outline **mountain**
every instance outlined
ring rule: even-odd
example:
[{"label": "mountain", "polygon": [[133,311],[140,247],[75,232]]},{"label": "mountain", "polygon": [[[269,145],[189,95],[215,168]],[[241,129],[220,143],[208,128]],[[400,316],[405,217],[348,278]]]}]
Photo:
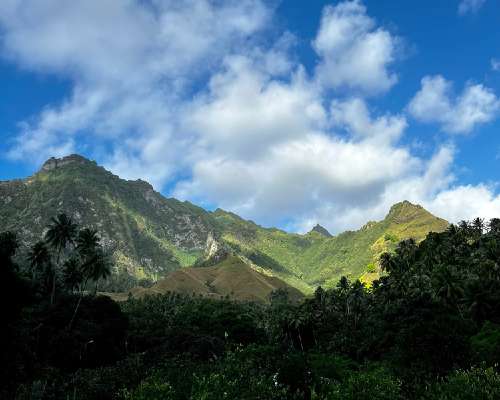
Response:
[{"label": "mountain", "polygon": [[316,224],[312,229],[310,232],[316,232],[326,237],[332,237],[332,236],[328,230],[322,226],[318,224]]},{"label": "mountain", "polygon": [[448,226],[448,222],[433,215],[420,206],[404,201],[393,206],[384,220],[377,222],[368,222],[358,231],[348,231],[332,237],[325,236],[323,233],[313,230],[305,235],[287,233],[275,228],[263,228],[250,221],[246,221],[234,214],[217,209],[212,215],[222,228],[222,239],[236,252],[255,264],[264,268],[273,270],[275,274],[294,286],[306,292],[319,285],[329,286],[336,283],[342,275],[352,278],[364,277],[368,280],[378,273],[378,258],[383,252],[393,250],[399,241],[410,237],[420,242],[430,231],[443,231]]},{"label": "mountain", "polygon": [[[146,295],[163,294],[171,292],[215,298],[222,298],[227,297],[241,301],[254,301],[268,304],[271,293],[279,289],[285,290],[292,301],[297,301],[303,298],[303,294],[297,289],[290,286],[280,279],[256,271],[237,256],[229,256],[212,267],[185,268],[169,273],[150,288],[135,287],[129,291],[131,297],[140,298]],[[128,298],[128,293],[122,294],[107,294],[116,300],[124,300]]]},{"label": "mountain", "polygon": [[393,206],[384,220],[377,222],[370,222],[357,231],[349,231],[333,236],[324,228],[318,225],[305,235],[290,233],[274,228],[264,228],[233,213],[219,209],[209,212],[190,203],[164,197],[153,189],[151,185],[141,180],[131,181],[121,179],[93,162],[77,154],[59,159],[53,158],[45,162],[39,171],[26,179],[0,182],[0,217],[3,230],[15,230],[25,244],[30,244],[42,237],[45,228],[52,217],[61,212],[67,213],[82,226],[92,226],[100,231],[105,245],[113,254],[116,264],[116,274],[129,274],[136,279],[149,278],[155,281],[169,273],[194,264],[207,267],[215,265],[229,255],[236,256],[253,270],[277,277],[306,293],[311,292],[318,285],[332,285],[343,275],[353,278],[361,277],[369,281],[378,275],[378,258],[381,253],[394,249],[398,241],[411,237],[421,241],[429,231],[442,231],[449,225],[446,221],[434,216],[420,206],[404,201]]},{"label": "mountain", "polygon": [[19,232],[24,243],[32,243],[41,237],[51,217],[62,211],[70,215],[81,225],[95,227],[101,233],[105,246],[112,250],[119,270],[126,270],[138,278],[162,276],[166,273],[192,264],[203,252],[209,232],[214,231],[213,220],[206,211],[190,203],[166,198],[154,191],[151,185],[141,180],[129,181],[121,179],[94,163],[76,154],[60,159],[51,159],[44,163],[39,172],[26,179],[4,182],[0,182],[0,217],[4,230],[9,229]]}]

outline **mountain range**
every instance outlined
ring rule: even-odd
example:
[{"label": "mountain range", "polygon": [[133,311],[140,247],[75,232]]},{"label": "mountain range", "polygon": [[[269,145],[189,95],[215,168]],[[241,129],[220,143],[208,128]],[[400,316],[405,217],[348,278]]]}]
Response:
[{"label": "mountain range", "polygon": [[[123,180],[87,158],[77,155],[71,155],[60,159],[52,158],[46,161],[38,172],[28,178],[8,181],[0,181],[0,208],[1,230],[15,230],[25,245],[32,244],[42,236],[51,217],[64,211],[82,226],[90,226],[99,230],[105,247],[112,253],[115,263],[115,275],[125,275],[137,280],[146,278],[156,281],[165,276],[182,276],[192,280],[201,272],[186,272],[180,269],[194,265],[200,268],[212,268],[210,280],[218,273],[217,263],[229,259],[233,266],[239,263],[268,278],[278,278],[307,294],[319,285],[332,286],[342,275],[369,281],[379,276],[378,258],[383,252],[393,250],[399,241],[411,237],[419,242],[431,231],[442,231],[448,226],[448,222],[433,215],[420,206],[404,201],[393,206],[382,221],[367,223],[358,230],[332,235],[319,224],[306,234],[289,233],[275,228],[265,228],[222,209],[208,211],[189,202],[164,197],[143,180]],[[232,289],[226,284],[221,293]],[[223,253],[222,257],[217,258],[217,253]]]}]

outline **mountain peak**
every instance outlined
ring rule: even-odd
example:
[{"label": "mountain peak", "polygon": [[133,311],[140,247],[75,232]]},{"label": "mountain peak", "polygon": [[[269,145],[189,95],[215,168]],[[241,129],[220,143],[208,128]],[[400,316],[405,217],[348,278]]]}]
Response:
[{"label": "mountain peak", "polygon": [[404,200],[393,205],[390,209],[388,214],[385,218],[395,218],[408,217],[423,213],[429,213],[423,207],[417,204],[414,204],[406,200]]},{"label": "mountain peak", "polygon": [[435,216],[418,204],[414,204],[406,200],[401,202],[394,204],[391,208],[384,221],[389,221],[394,223],[403,224],[412,221],[426,221],[430,222],[432,221],[441,227],[445,227],[448,223],[444,220]]},{"label": "mountain peak", "polygon": [[417,204],[414,204],[407,200],[403,200],[403,201],[396,203],[392,206],[390,212],[394,211],[398,211],[404,209],[423,209],[423,207]]},{"label": "mountain peak", "polygon": [[328,237],[332,237],[332,236],[328,230],[319,224],[316,224],[312,229],[310,232],[316,232],[324,236]]},{"label": "mountain peak", "polygon": [[88,159],[80,155],[76,154],[72,154],[61,158],[52,157],[45,161],[40,170],[44,172],[51,171],[69,164],[80,164],[82,165],[92,163],[90,164],[95,164],[95,162]]}]

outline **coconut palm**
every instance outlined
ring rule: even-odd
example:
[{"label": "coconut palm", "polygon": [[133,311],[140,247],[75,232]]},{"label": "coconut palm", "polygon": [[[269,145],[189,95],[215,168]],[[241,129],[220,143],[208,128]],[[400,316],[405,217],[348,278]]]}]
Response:
[{"label": "coconut palm", "polygon": [[56,217],[51,219],[52,224],[50,225],[48,230],[45,236],[47,243],[57,251],[60,257],[61,252],[66,249],[68,245],[74,244],[77,235],[77,231],[78,227],[72,220],[72,219],[65,214],[61,214]]},{"label": "coconut palm", "polygon": [[52,278],[52,274],[54,274],[53,267],[51,260],[51,255],[49,249],[44,241],[39,241],[34,244],[30,251],[28,255],[28,259],[32,276],[32,281],[36,282],[40,274],[45,274],[46,277]]},{"label": "coconut palm", "polygon": [[82,284],[79,298],[72,317],[68,326],[68,330],[70,330],[75,319],[86,289],[87,284],[89,280],[93,281],[95,285],[94,295],[97,293],[97,287],[99,279],[106,279],[111,273],[111,267],[109,257],[102,249],[100,245],[92,250],[88,250],[82,263],[78,269],[82,275]]},{"label": "coconut palm", "polygon": [[452,269],[451,267],[444,266],[440,266],[434,274],[435,297],[440,300],[444,304],[455,309],[462,315],[460,307],[460,300],[464,297],[463,281]]},{"label": "coconut palm", "polygon": [[65,286],[69,291],[73,291],[80,288],[84,280],[84,277],[81,269],[80,260],[76,257],[72,257],[65,261],[63,268],[63,281]]},{"label": "coconut palm", "polygon": [[[68,246],[74,244],[77,232],[77,225],[72,220],[72,219],[65,214],[61,214],[56,217],[51,219],[52,223],[46,233],[45,238],[47,242],[56,252],[56,265],[59,269],[62,254]],[[51,304],[54,304],[56,284],[56,273],[53,273],[52,281]]]},{"label": "coconut palm", "polygon": [[110,274],[110,267],[109,258],[105,253],[100,244],[100,239],[96,230],[88,228],[84,228],[79,233],[76,242],[76,248],[82,261],[81,270],[85,279],[85,283],[89,280],[95,282],[97,292],[97,282],[101,279],[107,278]]},{"label": "coconut palm", "polygon": [[97,290],[97,284],[100,279],[106,279],[111,274],[110,261],[108,256],[101,248],[97,248],[92,255],[83,266],[85,273],[89,280],[93,281],[95,284],[95,293]]},{"label": "coconut palm", "polygon": [[92,254],[99,245],[100,239],[96,230],[88,228],[83,228],[79,233],[76,239],[76,248],[79,253],[83,256]]}]

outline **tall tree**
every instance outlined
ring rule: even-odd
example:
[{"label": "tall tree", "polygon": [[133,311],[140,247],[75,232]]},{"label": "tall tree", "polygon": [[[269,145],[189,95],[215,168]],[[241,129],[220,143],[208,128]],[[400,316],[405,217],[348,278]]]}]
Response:
[{"label": "tall tree", "polygon": [[78,234],[76,241],[76,248],[80,255],[84,257],[93,254],[100,244],[100,239],[96,230],[89,228],[83,228]]},{"label": "tall tree", "polygon": [[28,260],[30,264],[30,268],[32,276],[32,283],[36,282],[41,275],[51,277],[54,272],[53,267],[51,260],[52,258],[49,249],[44,241],[39,241],[32,246],[28,254]]},{"label": "tall tree", "polygon": [[98,280],[107,278],[111,273],[111,265],[109,257],[102,248],[97,232],[91,229],[85,229],[80,232],[77,241],[77,248],[81,262],[81,264],[77,271],[73,271],[75,276],[78,271],[81,275],[81,285],[80,296],[67,329],[71,329],[72,326],[77,314],[89,280],[95,282],[94,296],[97,292]]},{"label": "tall tree", "polygon": [[[77,234],[77,225],[72,220],[72,219],[65,214],[61,214],[56,217],[51,219],[52,223],[46,233],[46,241],[56,252],[56,265],[58,269],[60,267],[61,257],[63,253],[69,245],[73,245]],[[52,279],[51,304],[53,304],[55,299],[56,281],[57,275],[55,270]]]}]

